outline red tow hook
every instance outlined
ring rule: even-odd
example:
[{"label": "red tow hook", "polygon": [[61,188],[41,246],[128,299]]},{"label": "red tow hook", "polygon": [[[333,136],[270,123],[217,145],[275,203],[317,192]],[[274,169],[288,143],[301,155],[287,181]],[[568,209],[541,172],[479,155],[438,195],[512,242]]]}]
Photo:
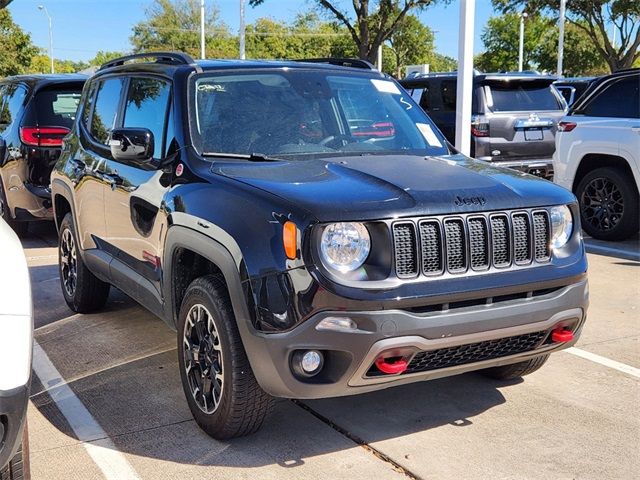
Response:
[{"label": "red tow hook", "polygon": [[573,332],[569,330],[565,330],[564,327],[558,327],[552,331],[552,335],[551,338],[553,342],[562,343],[568,342],[574,339],[574,335],[573,337]]},{"label": "red tow hook", "polygon": [[408,362],[402,358],[397,359],[392,362],[388,362],[386,358],[380,356],[375,362],[376,367],[382,372],[386,374],[398,374],[402,373],[406,370],[408,366]]}]

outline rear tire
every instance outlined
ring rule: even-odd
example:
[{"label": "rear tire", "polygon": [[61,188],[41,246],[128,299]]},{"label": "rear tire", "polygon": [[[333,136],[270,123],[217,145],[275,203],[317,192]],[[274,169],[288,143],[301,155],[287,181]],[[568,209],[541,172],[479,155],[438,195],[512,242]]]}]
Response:
[{"label": "rear tire", "polygon": [[59,264],[59,274],[63,295],[67,304],[72,311],[79,313],[90,313],[101,309],[105,304],[109,295],[110,285],[102,281],[89,271],[84,263],[80,254],[72,214],[68,213],[60,224],[58,248]]},{"label": "rear tire", "polygon": [[588,172],[580,181],[575,192],[579,202],[582,227],[587,234],[594,238],[602,240],[623,240],[638,232],[640,224],[639,203],[639,197],[637,188],[631,175],[625,175],[620,169],[609,167],[601,167]]},{"label": "rear tire", "polygon": [[7,202],[6,197],[2,184],[2,180],[0,178],[0,217],[13,229],[17,236],[21,238],[21,237],[25,236],[28,230],[28,222],[19,222],[14,220],[11,215],[9,207]]},{"label": "rear tire", "polygon": [[30,480],[29,454],[28,431],[26,421],[25,423],[22,438],[22,442],[15,455],[4,468],[0,470],[0,480]]},{"label": "rear tire", "polygon": [[255,432],[260,428],[272,405],[272,398],[261,389],[253,373],[241,340],[228,293],[223,282],[217,276],[209,275],[194,280],[187,289],[180,310],[177,328],[178,358],[183,389],[190,409],[196,422],[208,435],[221,440],[244,436]]},{"label": "rear tire", "polygon": [[546,354],[521,362],[502,366],[489,368],[481,371],[482,374],[489,377],[500,380],[510,380],[520,378],[536,371],[542,367],[546,362],[550,354]]}]

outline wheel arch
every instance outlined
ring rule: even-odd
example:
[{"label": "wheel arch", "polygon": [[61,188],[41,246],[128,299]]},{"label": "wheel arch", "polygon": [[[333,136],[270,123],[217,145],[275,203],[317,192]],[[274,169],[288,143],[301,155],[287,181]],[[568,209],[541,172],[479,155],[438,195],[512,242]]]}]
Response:
[{"label": "wheel arch", "polygon": [[245,290],[248,286],[246,279],[246,270],[243,266],[242,258],[238,257],[239,247],[234,255],[227,246],[212,236],[185,226],[173,225],[168,229],[164,252],[163,295],[165,302],[165,320],[172,328],[176,328],[178,316],[182,300],[189,284],[195,279],[208,274],[220,277],[227,290],[241,334],[248,333],[251,323],[251,314]]},{"label": "wheel arch", "polygon": [[575,174],[572,186],[572,192],[576,193],[576,190],[581,180],[591,171],[598,168],[608,167],[620,169],[631,178],[635,179],[635,176],[628,160],[618,155],[605,154],[601,153],[590,153],[583,156],[579,164]]},{"label": "wheel arch", "polygon": [[59,179],[54,179],[52,183],[52,204],[54,211],[54,220],[58,231],[59,231],[60,225],[67,213],[71,213],[73,218],[74,225],[77,227],[74,202],[72,201],[73,195],[69,186]]}]

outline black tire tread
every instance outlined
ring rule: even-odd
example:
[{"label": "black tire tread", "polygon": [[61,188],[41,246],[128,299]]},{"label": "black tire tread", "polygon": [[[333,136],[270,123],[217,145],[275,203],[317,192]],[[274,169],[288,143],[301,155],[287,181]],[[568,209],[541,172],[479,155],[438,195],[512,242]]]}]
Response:
[{"label": "black tire tread", "polygon": [[22,443],[14,456],[6,466],[6,467],[0,470],[0,480],[24,480],[28,477],[25,477],[25,472],[23,460]]},{"label": "black tire tread", "polygon": [[[97,278],[86,266],[82,260],[72,215],[69,212],[64,218],[60,225],[59,238],[59,244],[63,232],[66,228],[70,229],[75,241],[76,246],[77,264],[77,283],[75,292],[73,297],[69,297],[62,284],[61,286],[65,300],[70,309],[77,313],[89,313],[97,311],[104,307],[109,295],[110,285]],[[59,266],[60,281],[62,282],[62,277],[61,266]]]},{"label": "black tire tread", "polygon": [[[240,336],[233,311],[230,298],[223,280],[214,275],[207,275],[194,280],[188,288],[181,305],[186,305],[192,295],[203,293],[212,300],[218,312],[224,312],[223,317],[216,320],[223,324],[228,336],[228,343],[232,358],[231,362],[227,361],[224,366],[227,370],[231,369],[232,384],[230,401],[226,405],[224,397],[217,411],[212,414],[225,413],[218,416],[219,420],[214,422],[195,405],[191,404],[191,394],[185,386],[185,394],[189,400],[189,406],[197,422],[203,430],[211,436],[218,439],[229,439],[248,435],[254,433],[261,427],[273,404],[273,398],[261,389],[253,373]],[[178,331],[178,342],[181,342],[183,326],[182,321],[187,312],[182,308],[180,314],[180,327]]]},{"label": "black tire tread", "polygon": [[619,168],[613,167],[601,167],[590,171],[582,177],[576,189],[576,195],[579,201],[581,200],[582,192],[588,183],[594,178],[601,176],[608,177],[616,184],[623,194],[624,202],[624,212],[620,221],[613,229],[606,231],[595,230],[587,223],[583,220],[581,223],[585,232],[594,238],[602,240],[625,240],[639,231],[640,225],[640,201],[638,192],[632,176],[626,175],[624,171]]},{"label": "black tire tread", "polygon": [[524,361],[512,364],[490,368],[480,371],[485,375],[498,380],[510,380],[523,377],[536,371],[542,367],[546,362],[550,354],[546,354]]}]

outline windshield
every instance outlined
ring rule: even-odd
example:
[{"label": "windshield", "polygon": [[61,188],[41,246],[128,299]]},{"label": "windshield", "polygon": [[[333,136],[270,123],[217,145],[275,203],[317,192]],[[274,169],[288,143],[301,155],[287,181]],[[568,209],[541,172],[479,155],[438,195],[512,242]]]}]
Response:
[{"label": "windshield", "polygon": [[285,69],[276,71],[248,71],[227,73],[205,74],[195,77],[191,97],[191,129],[194,146],[202,155],[220,153],[248,155],[259,154],[277,158],[306,158],[310,156],[341,156],[345,155],[399,153],[423,155],[439,155],[449,153],[445,140],[422,111],[395,82],[358,73],[343,74],[339,72],[298,69]]},{"label": "windshield", "polygon": [[533,111],[556,110],[562,110],[563,106],[559,100],[554,94],[550,85],[541,85],[534,82],[524,82],[519,84],[499,85],[492,85],[488,87],[488,91],[491,98],[489,102],[491,110],[495,112],[516,111]]}]

